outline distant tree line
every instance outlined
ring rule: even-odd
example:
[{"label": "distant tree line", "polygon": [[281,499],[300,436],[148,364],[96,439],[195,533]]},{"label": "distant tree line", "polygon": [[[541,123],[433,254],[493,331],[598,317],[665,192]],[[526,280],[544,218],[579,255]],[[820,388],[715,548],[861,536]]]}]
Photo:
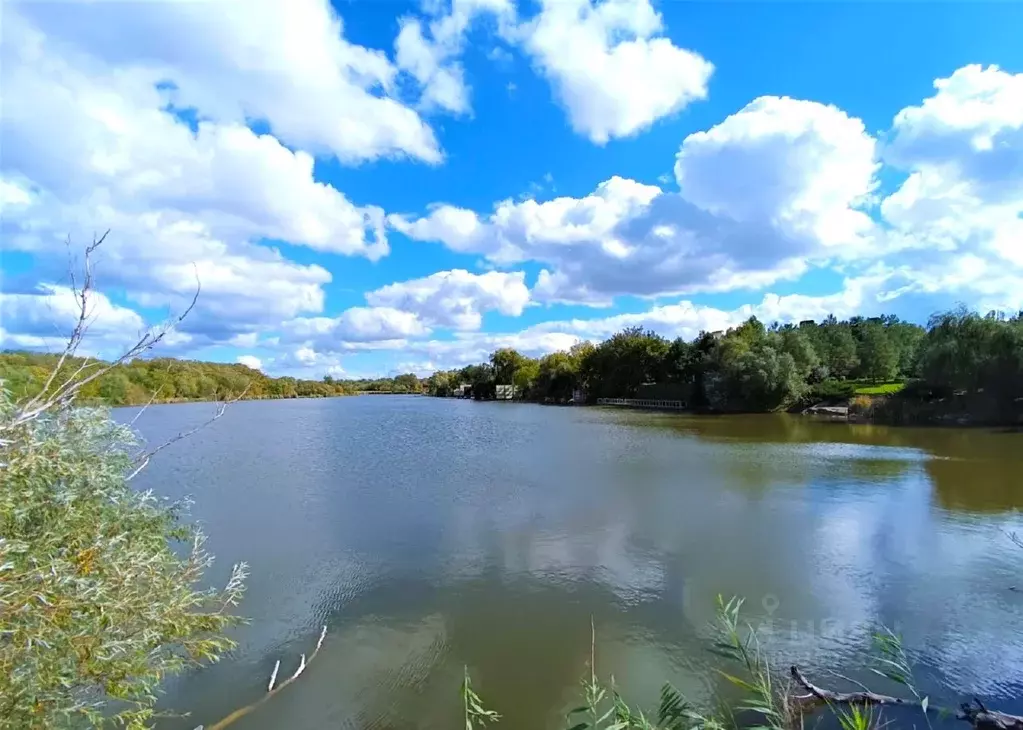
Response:
[{"label": "distant tree line", "polygon": [[423,386],[418,376],[413,373],[406,373],[393,377],[369,379],[355,379],[342,381],[347,389],[353,392],[378,393],[417,394],[423,392]]},{"label": "distant tree line", "polygon": [[[684,400],[693,409],[716,411],[771,411],[817,402],[851,398],[857,391],[885,391],[865,386],[908,382],[908,393],[932,399],[959,394],[979,394],[1014,413],[1019,408],[1011,405],[1023,397],[1023,315],[981,314],[962,309],[934,315],[924,328],[890,315],[873,318],[857,317],[766,326],[754,317],[725,332],[702,332],[694,340],[668,339],[640,328],[628,328],[599,343],[583,342],[567,350],[532,358],[507,347],[494,352],[487,362],[436,373],[422,380],[410,372],[389,378],[342,380],[327,376],[317,381],[285,377],[273,378],[244,365],[187,361],[170,358],[138,359],[119,365],[81,389],[79,401],[123,405],[159,402],[245,398],[327,397],[359,393],[423,393],[448,397],[465,384],[476,399],[494,399],[497,385],[515,385],[516,398],[547,403],[569,402],[578,391],[590,402],[600,398],[647,398]],[[15,399],[38,390],[57,364],[56,355],[25,352],[0,352],[0,380]],[[71,357],[62,366],[68,376],[86,361]]]},{"label": "distant tree line", "polygon": [[535,359],[508,348],[495,351],[487,362],[435,373],[424,381],[427,393],[444,397],[466,384],[475,398],[493,398],[498,384],[513,384],[520,398],[542,402],[567,402],[579,390],[587,400],[643,397],[685,400],[692,408],[719,411],[772,411],[807,402],[849,397],[864,385],[911,381],[915,391],[933,397],[968,392],[985,392],[989,397],[1011,401],[1023,397],[1023,314],[1010,317],[994,312],[984,316],[962,309],[934,315],[924,328],[890,315],[871,318],[857,317],[766,326],[754,317],[726,332],[703,332],[693,340],[669,339],[640,328],[628,328],[595,345],[588,342]]},{"label": "distant tree line", "polygon": [[[328,377],[321,381],[303,380],[290,377],[274,378],[241,364],[227,364],[159,358],[155,359],[137,359],[118,366],[83,387],[78,395],[79,403],[95,402],[113,406],[145,404],[152,399],[156,402],[168,402],[198,400],[230,400],[243,394],[246,399],[338,396],[352,393],[351,388]],[[0,352],[0,378],[14,399],[18,399],[38,391],[58,362],[58,355],[26,352]],[[66,378],[87,362],[77,357],[68,359],[63,363],[61,376]]]},{"label": "distant tree line", "polygon": [[[140,359],[119,365],[85,386],[78,393],[78,402],[116,406],[146,404],[152,399],[156,402],[231,400],[241,395],[245,399],[351,396],[360,392],[421,393],[422,387],[419,377],[410,373],[390,378],[347,380],[326,375],[322,380],[308,380],[291,377],[272,377],[244,365],[181,360],[170,358]],[[0,352],[0,379],[14,400],[38,391],[58,363],[59,355],[19,351]],[[60,376],[67,377],[88,363],[84,358],[74,357],[65,360]],[[98,368],[102,362],[94,361]]]}]

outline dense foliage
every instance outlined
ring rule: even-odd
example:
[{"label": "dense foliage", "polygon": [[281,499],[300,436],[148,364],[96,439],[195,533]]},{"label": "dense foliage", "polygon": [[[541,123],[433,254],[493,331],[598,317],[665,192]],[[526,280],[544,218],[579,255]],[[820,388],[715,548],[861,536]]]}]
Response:
[{"label": "dense foliage", "polygon": [[342,385],[348,392],[377,393],[417,394],[422,392],[422,385],[420,380],[414,373],[406,373],[394,377],[369,379],[361,379],[338,381],[332,381],[329,375],[324,381]]},{"label": "dense foliage", "polygon": [[[329,375],[318,381],[283,377],[274,378],[244,365],[180,360],[169,358],[143,359],[139,358],[120,365],[82,388],[78,397],[81,402],[115,406],[146,404],[156,393],[155,402],[170,402],[196,400],[230,400],[240,396],[245,399],[313,397],[328,397],[354,394],[359,392],[422,393],[421,382],[415,374],[404,374],[391,378],[351,380],[336,379]],[[20,352],[0,352],[0,378],[16,399],[34,393],[42,386],[59,360],[58,355]],[[85,360],[81,358],[67,358],[62,367],[62,375],[74,373]]]},{"label": "dense foliage", "polygon": [[[79,401],[118,405],[145,404],[156,394],[155,402],[169,402],[185,400],[229,400],[244,394],[243,398],[274,398],[321,397],[343,395],[353,390],[345,384],[327,377],[322,381],[301,380],[289,377],[272,378],[244,365],[188,361],[169,358],[137,359],[118,366],[83,387],[78,396]],[[0,377],[15,398],[21,398],[40,389],[59,360],[57,355],[23,352],[0,352]],[[74,373],[85,361],[81,358],[67,358],[64,363],[61,375]]]},{"label": "dense foliage", "polygon": [[497,384],[514,384],[519,397],[544,402],[567,402],[579,391],[586,399],[646,397],[683,400],[696,408],[723,411],[770,411],[801,403],[849,398],[857,392],[883,394],[898,389],[888,384],[916,379],[935,391],[952,392],[982,390],[1009,400],[1023,396],[1023,323],[1020,316],[1008,318],[995,313],[984,316],[961,310],[934,316],[926,329],[891,316],[838,320],[830,316],[821,322],[804,321],[796,325],[765,326],[754,317],[727,332],[701,333],[694,341],[670,340],[639,328],[627,328],[599,344],[583,343],[566,352],[556,352],[534,360],[508,348],[494,352],[489,362],[434,374],[425,381],[427,393],[448,396],[465,384],[476,398],[492,398]]},{"label": "dense foliage", "polygon": [[232,645],[221,633],[235,621],[226,610],[240,596],[243,567],[237,567],[225,592],[209,592],[196,589],[210,560],[203,550],[203,537],[178,521],[179,509],[131,487],[129,478],[138,463],[139,447],[130,428],[115,423],[105,410],[73,407],[65,400],[52,401],[39,415],[27,419],[6,390],[0,396],[0,601],[0,728],[41,728],[114,724],[148,727],[156,688],[165,676],[204,660],[214,660]]}]

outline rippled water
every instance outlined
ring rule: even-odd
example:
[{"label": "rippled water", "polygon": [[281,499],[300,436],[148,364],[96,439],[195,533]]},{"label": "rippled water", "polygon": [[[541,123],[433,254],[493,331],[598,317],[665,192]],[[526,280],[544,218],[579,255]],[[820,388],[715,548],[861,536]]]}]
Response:
[{"label": "rippled water", "polygon": [[[1012,698],[1023,695],[1023,553],[1006,535],[1023,527],[1023,434],[974,430],[900,429],[827,423],[786,416],[702,417],[391,396],[235,404],[215,425],[159,454],[142,483],[170,496],[192,495],[219,562],[212,577],[222,579],[234,561],[247,561],[253,569],[242,611],[252,623],[238,632],[239,650],[220,664],[168,684],[165,708],[193,713],[188,720],[167,720],[165,727],[207,725],[262,694],[275,659],[283,658],[282,674],[312,648],[323,624],[330,626],[322,653],[302,679],[235,728],[436,728],[459,722],[458,686],[464,664],[507,729],[559,727],[587,669],[590,617],[596,626],[598,672],[613,675],[627,698],[652,707],[662,681],[669,680],[698,700],[718,690],[706,629],[717,593],[745,595],[751,620],[763,627],[767,651],[779,664],[799,663],[826,684],[831,670],[861,677],[872,630],[881,623],[900,629],[918,669],[917,680],[934,705],[976,695],[1005,710],[1022,709]],[[151,441],[159,441],[208,417],[211,405],[153,406],[137,424]]]}]

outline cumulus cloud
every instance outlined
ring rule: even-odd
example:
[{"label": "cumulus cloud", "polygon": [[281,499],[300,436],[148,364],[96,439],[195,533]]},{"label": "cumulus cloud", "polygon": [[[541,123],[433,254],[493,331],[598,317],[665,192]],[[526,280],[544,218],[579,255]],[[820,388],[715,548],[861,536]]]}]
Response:
[{"label": "cumulus cloud", "polygon": [[509,273],[493,271],[478,275],[461,269],[440,272],[423,278],[391,284],[366,294],[367,302],[373,306],[394,308],[417,314],[421,320],[430,324],[462,330],[478,329],[481,325],[483,312],[493,310],[509,316],[519,316],[531,299],[524,272]]},{"label": "cumulus cloud", "polygon": [[284,346],[300,345],[311,352],[330,353],[349,351],[384,349],[398,349],[406,344],[408,338],[429,334],[430,330],[415,313],[388,307],[354,307],[346,310],[336,317],[312,317],[298,318],[281,323],[279,341]]},{"label": "cumulus cloud", "polygon": [[322,378],[326,375],[337,378],[346,377],[346,371],[342,366],[340,358],[336,353],[320,352],[308,346],[301,346],[295,349],[287,350],[270,358],[265,361],[265,371],[276,376],[287,376],[310,380],[317,380]]},{"label": "cumulus cloud", "polygon": [[871,218],[859,208],[876,187],[875,140],[866,132],[863,122],[830,105],[782,97],[760,97],[710,130],[692,134],[685,138],[675,160],[675,177],[685,199],[706,212],[738,221],[772,225],[794,236],[806,234],[824,246],[846,246],[857,243],[858,234],[871,230]]},{"label": "cumulus cloud", "polygon": [[[397,69],[382,52],[352,44],[344,38],[344,25],[327,0],[297,0],[283,4],[274,0],[256,0],[244,3],[225,0],[201,3],[73,3],[64,5],[24,2],[5,5],[5,26],[16,11],[60,45],[73,46],[102,63],[121,68],[124,75],[162,83],[169,101],[179,108],[196,110],[201,117],[219,122],[243,124],[251,119],[267,121],[276,136],[293,146],[334,155],[344,161],[356,162],[387,156],[408,156],[435,163],[442,158],[434,133],[415,111],[392,97]],[[6,27],[5,43],[15,37],[17,28]]]},{"label": "cumulus cloud", "polygon": [[550,267],[541,271],[533,295],[541,301],[608,305],[618,295],[656,296],[762,287],[803,274],[810,265],[835,257],[849,258],[868,254],[874,223],[862,209],[876,186],[875,144],[862,124],[834,107],[786,98],[762,97],[707,131],[689,135],[681,144],[674,169],[681,192],[675,193],[629,179],[613,177],[582,198],[562,197],[547,201],[499,202],[489,217],[449,205],[437,205],[419,220],[392,214],[388,221],[396,230],[419,240],[438,240],[457,251],[479,253],[498,264],[538,261]]},{"label": "cumulus cloud", "polygon": [[677,47],[668,38],[657,36],[662,29],[662,19],[648,0],[542,0],[539,14],[514,32],[540,72],[550,80],[556,98],[565,109],[573,129],[599,145],[613,138],[627,137],[642,131],[659,119],[679,111],[692,101],[706,98],[708,81],[714,66],[695,52]]},{"label": "cumulus cloud", "polygon": [[1023,104],[1023,74],[1010,74],[994,66],[970,65],[934,82],[936,93],[921,104],[905,108],[896,115],[884,153],[885,161],[910,173],[901,186],[881,203],[882,218],[892,227],[892,246],[906,252],[898,263],[914,270],[914,288],[925,292],[951,292],[982,308],[1023,308],[1023,218]]},{"label": "cumulus cloud", "polygon": [[447,340],[436,339],[404,341],[396,347],[403,355],[416,354],[423,358],[411,368],[417,372],[458,367],[486,360],[494,350],[508,346],[533,357],[569,348],[583,340],[600,341],[626,328],[635,327],[653,331],[667,338],[682,337],[691,341],[703,331],[721,331],[736,326],[753,316],[765,322],[797,322],[807,319],[821,320],[831,314],[841,318],[859,314],[870,316],[884,313],[890,300],[908,280],[899,271],[879,270],[862,276],[846,278],[840,291],[822,296],[765,294],[759,303],[744,305],[728,310],[683,300],[674,303],[652,307],[646,311],[601,317],[548,321],[509,333],[462,332]]},{"label": "cumulus cloud", "polygon": [[466,34],[475,18],[482,15],[494,16],[504,26],[514,15],[514,7],[511,0],[451,0],[450,7],[444,13],[437,3],[431,20],[427,23],[409,15],[399,20],[400,29],[395,41],[395,54],[397,66],[412,76],[421,88],[420,104],[426,110],[439,109],[458,114],[468,113],[471,109],[470,90],[465,81],[465,72],[459,58],[463,50]]},{"label": "cumulus cloud", "polygon": [[250,355],[244,355],[237,357],[236,361],[241,364],[254,370],[262,371],[263,367],[262,361],[257,357]]},{"label": "cumulus cloud", "polygon": [[[519,20],[512,0],[451,0],[450,4],[443,2],[426,3],[430,18],[402,17],[395,45],[397,66],[415,78],[422,91],[421,104],[424,109],[439,108],[459,115],[471,111],[470,93],[461,60],[466,34],[477,17],[494,19],[501,39],[528,55],[538,72],[549,80],[555,99],[563,107],[573,130],[601,146],[611,139],[633,136],[697,100],[706,98],[713,65],[697,53],[674,45],[668,38],[661,36],[662,20],[649,0],[542,0],[540,10],[531,18]],[[487,53],[492,60],[506,65],[511,55],[500,46]]]},{"label": "cumulus cloud", "polygon": [[[80,309],[74,292],[67,286],[42,285],[34,291],[13,293],[0,291],[0,349],[29,349],[59,352],[63,350],[79,319]],[[107,356],[120,355],[123,350],[135,343],[146,329],[142,317],[135,311],[113,303],[102,293],[93,291],[89,299],[87,313],[88,331],[80,354]]]},{"label": "cumulus cloud", "polygon": [[[269,134],[257,134],[216,104],[230,96],[229,81],[256,88],[256,79],[229,65],[241,63],[246,33],[257,33],[276,10],[257,4],[254,14],[232,3],[210,3],[200,11],[177,4],[137,4],[127,9],[103,3],[56,8],[35,4],[15,4],[5,9],[3,54],[5,100],[2,113],[3,168],[0,183],[5,212],[2,228],[6,246],[35,254],[41,276],[55,279],[66,265],[63,237],[109,228],[113,231],[98,255],[102,284],[124,289],[132,300],[146,307],[184,305],[200,280],[203,297],[184,329],[224,338],[322,309],[329,272],[321,266],[297,264],[257,241],[277,239],[327,252],[378,258],[388,252],[382,209],[355,206],[339,190],[315,180],[312,155],[292,150]],[[168,107],[167,83],[183,94],[212,105],[206,114],[224,116],[221,122],[204,116],[192,126]],[[377,56],[356,47],[332,47],[327,56],[369,74]],[[238,33],[221,45],[202,46],[186,33],[199,20],[198,35]],[[117,11],[117,29],[135,28],[117,43],[105,44],[107,13]],[[285,25],[311,19],[307,2]],[[206,91],[199,76],[201,63],[211,68]],[[295,67],[267,68],[264,73],[288,76]],[[248,24],[230,12],[244,11]],[[136,42],[153,30],[144,47]],[[266,53],[278,53],[283,40]],[[216,83],[227,85],[214,94]]]}]

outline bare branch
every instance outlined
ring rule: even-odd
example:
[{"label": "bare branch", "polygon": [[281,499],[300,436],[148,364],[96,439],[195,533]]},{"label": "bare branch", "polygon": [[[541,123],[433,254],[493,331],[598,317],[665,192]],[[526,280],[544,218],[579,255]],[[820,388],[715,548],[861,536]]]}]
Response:
[{"label": "bare branch", "polygon": [[[323,644],[327,631],[328,626],[324,625],[314,650],[307,659],[305,653],[301,655],[300,663],[295,673],[275,687],[274,686],[280,666],[280,659],[276,662],[269,682],[267,694],[258,700],[235,711],[211,726],[207,730],[221,730],[252,712],[269,700],[298,678],[317,656]],[[200,726],[195,730],[202,730],[205,726]]]},{"label": "bare branch", "polygon": [[269,681],[267,691],[270,692],[273,690],[276,680],[280,666],[280,661],[279,658],[276,662]]},{"label": "bare branch", "polygon": [[988,710],[976,697],[972,704],[964,703],[957,712],[929,705],[925,706],[921,702],[867,691],[840,693],[818,687],[807,680],[797,666],[791,666],[790,673],[795,682],[809,693],[792,698],[807,708],[817,704],[836,705],[893,705],[919,708],[925,712],[947,713],[953,715],[958,719],[968,722],[976,728],[984,730],[1023,730],[1023,717]]},{"label": "bare branch", "polygon": [[149,463],[152,457],[164,449],[177,442],[192,435],[205,428],[221,417],[225,413],[227,406],[235,403],[243,398],[251,385],[251,380],[239,395],[231,399],[220,402],[216,412],[211,418],[195,427],[180,433],[151,450],[138,455],[133,462],[135,469],[125,478],[129,481],[139,474]]},{"label": "bare branch", "polygon": [[[42,389],[26,406],[26,410],[31,408],[40,398],[45,398],[68,357],[73,357],[79,347],[88,327],[88,304],[93,285],[91,255],[106,239],[109,230],[98,239],[94,239],[93,243],[86,247],[84,254],[84,267],[85,273],[81,290],[77,285],[74,273],[74,266],[69,264],[69,271],[72,293],[78,306],[78,317],[67,344],[61,354],[56,365],[50,374]],[[70,248],[70,237],[66,240],[66,245]]]},{"label": "bare branch", "polygon": [[[65,377],[59,385],[54,386],[68,358],[74,357],[90,324],[89,303],[94,287],[92,255],[106,240],[109,230],[86,247],[84,254],[84,277],[80,287],[75,278],[72,265],[71,284],[78,311],[77,320],[66,345],[57,362],[40,391],[25,403],[13,417],[0,426],[0,432],[7,431],[35,418],[55,406],[70,404],[85,385],[109,372],[114,368],[141,355],[161,342],[165,336],[186,318],[195,307],[201,290],[201,282],[196,268],[196,290],[188,306],[177,316],[164,323],[161,327],[149,330],[142,334],[135,343],[114,360],[107,363],[86,359],[71,376]],[[86,378],[79,377],[89,369],[93,370]]]},{"label": "bare branch", "polygon": [[141,408],[139,410],[129,423],[129,427],[133,427],[137,421],[142,415],[152,404],[155,400],[163,387],[161,384],[153,393],[149,401]]}]

